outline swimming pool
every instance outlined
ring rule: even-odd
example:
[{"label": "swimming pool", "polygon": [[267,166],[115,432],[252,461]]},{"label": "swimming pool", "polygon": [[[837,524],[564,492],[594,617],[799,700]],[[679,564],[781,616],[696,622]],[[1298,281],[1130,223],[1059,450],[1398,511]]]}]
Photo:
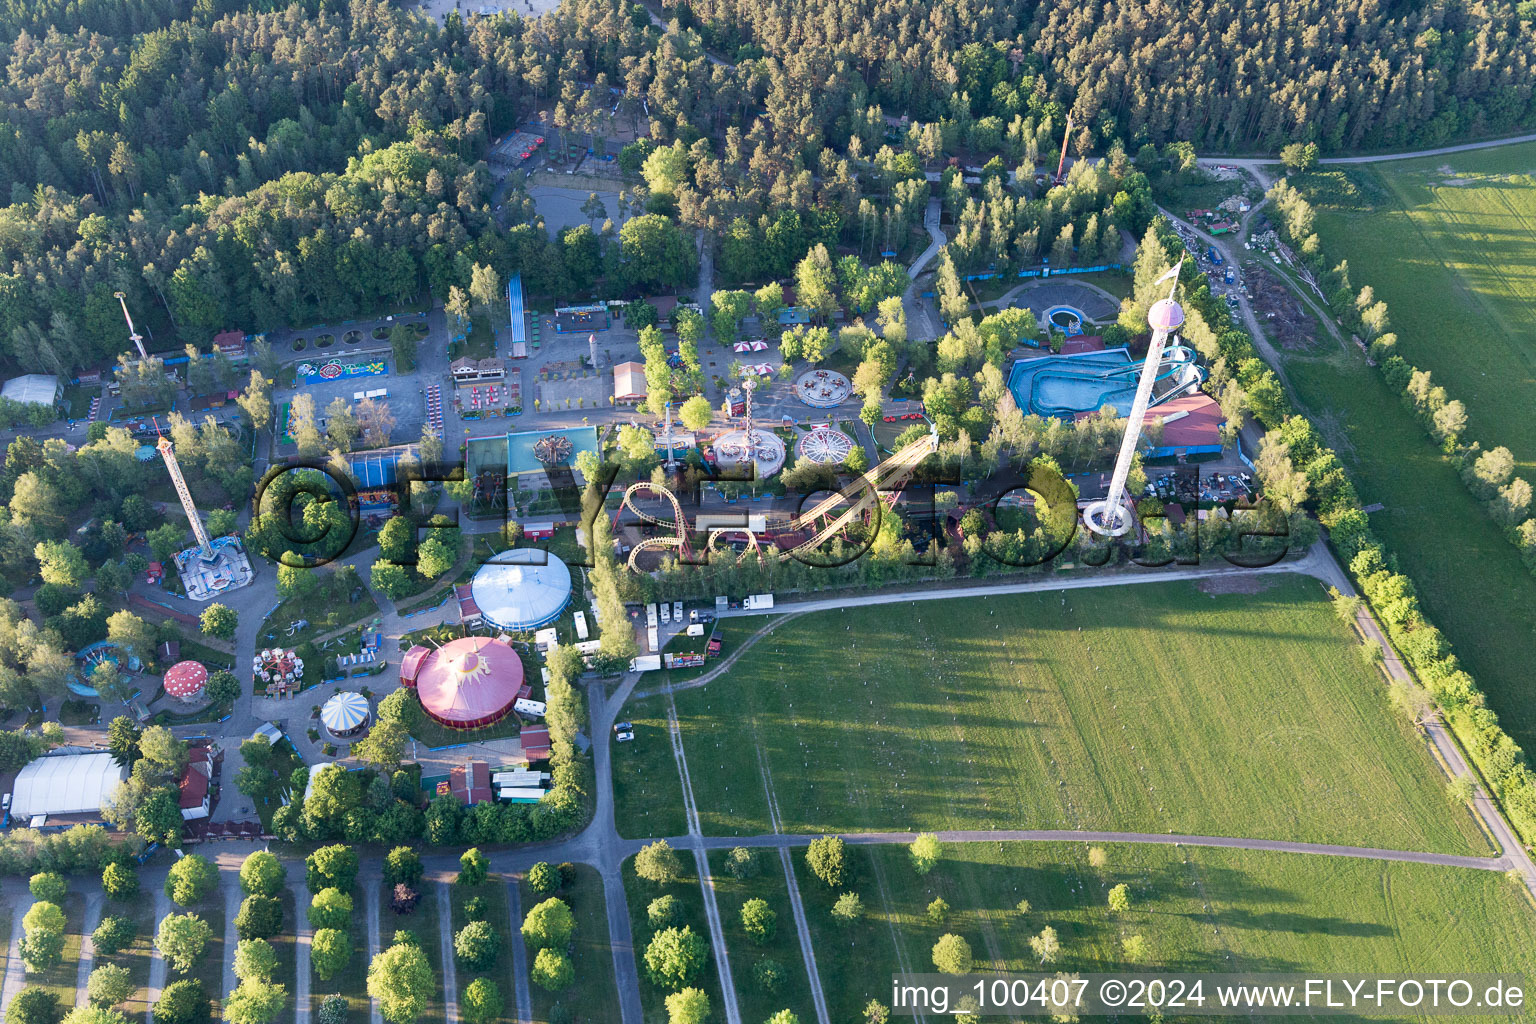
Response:
[{"label": "swimming pool", "polygon": [[[1022,359],[1015,362],[1009,376],[1009,387],[1020,409],[1039,415],[1071,419],[1080,413],[1096,411],[1105,405],[1113,405],[1120,416],[1128,416],[1133,400],[1141,363],[1133,359],[1125,348]],[[1175,345],[1166,349],[1155,382],[1151,404],[1155,405],[1189,391],[1203,379],[1203,371],[1194,363],[1195,353],[1186,347]]]},{"label": "swimming pool", "polygon": [[574,466],[575,456],[584,451],[598,452],[598,433],[594,425],[556,430],[532,431],[511,433],[506,436],[507,450],[507,471],[509,476],[518,474],[545,470],[547,466],[534,455],[533,448],[535,443],[546,436],[563,436],[572,442],[572,453],[567,465]]}]

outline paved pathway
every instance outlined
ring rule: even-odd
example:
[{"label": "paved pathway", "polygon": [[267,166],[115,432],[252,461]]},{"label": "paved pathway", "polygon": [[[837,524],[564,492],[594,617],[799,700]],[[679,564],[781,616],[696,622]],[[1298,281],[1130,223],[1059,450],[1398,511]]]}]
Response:
[{"label": "paved pathway", "polygon": [[521,902],[519,877],[509,877],[506,881],[510,914],[510,931],[515,1002],[514,1024],[532,1024],[531,995],[529,987],[528,951],[521,932],[523,913]]},{"label": "paved pathway", "polygon": [[[820,979],[800,890],[788,846],[781,846],[778,851],[785,876],[788,896],[810,988],[818,1024],[830,1024],[824,993]],[[782,834],[782,821],[771,776],[761,744],[757,743],[755,750],[763,783],[774,834]]]},{"label": "paved pathway", "polygon": [[930,238],[930,243],[908,268],[909,277],[912,281],[903,295],[903,304],[910,337],[914,339],[927,339],[936,337],[939,333],[928,303],[920,297],[916,279],[937,256],[947,240],[940,226],[942,210],[940,200],[931,197],[924,211],[923,225]]},{"label": "paved pathway", "polygon": [[[962,843],[1015,841],[1022,842],[1105,842],[1184,846],[1199,846],[1344,857],[1507,872],[1513,864],[1505,853],[1497,857],[1479,857],[1327,844],[1217,836],[1059,829],[1053,830],[958,830],[933,833],[944,843]],[[741,837],[701,837],[696,844],[707,850],[729,849],[739,846],[754,849],[790,849],[807,845],[822,833],[786,834],[775,833]],[[836,833],[850,845],[911,844],[918,832]],[[637,850],[646,840],[627,841]],[[684,843],[689,837],[672,837],[669,842]]]},{"label": "paved pathway", "polygon": [[20,944],[24,935],[23,920],[33,901],[25,888],[16,893],[7,886],[6,897],[11,906],[13,914],[10,939],[7,948],[3,987],[0,991],[0,1000],[7,1008],[11,1001],[25,985],[25,965],[20,956]]},{"label": "paved pathway", "polygon": [[[160,921],[172,912],[171,903],[162,886],[156,886],[154,890],[153,905],[153,922],[150,929],[151,941],[151,958],[146,1000],[148,1007],[146,1014],[146,1024],[154,1024],[154,1006],[166,984],[167,963],[153,942],[153,937]],[[221,994],[208,994],[216,998]]]},{"label": "paved pathway", "polygon": [[293,893],[296,919],[295,948],[296,978],[294,991],[296,1024],[308,1024],[311,1013],[311,947],[313,930],[307,918],[308,892],[302,883],[294,883],[289,889]]},{"label": "paved pathway", "polygon": [[459,1019],[457,1002],[458,992],[451,909],[451,883],[446,876],[437,881],[437,906],[443,991],[444,1017],[446,1024],[457,1024]]},{"label": "paved pathway", "polygon": [[[221,883],[224,891],[225,903],[225,932],[223,937],[225,954],[221,993],[229,993],[239,984],[234,971],[234,954],[239,938],[236,920],[243,895],[239,883],[238,874],[227,871],[221,871]],[[299,916],[303,915],[303,905],[296,893],[295,903]]]},{"label": "paved pathway", "polygon": [[[360,873],[359,879],[363,887],[366,917],[368,964],[381,953],[380,923],[380,887],[383,879],[377,874]],[[384,1024],[379,1003],[376,999],[370,998],[370,1024]]]},{"label": "paved pathway", "polygon": [[89,978],[94,966],[95,949],[92,935],[102,919],[105,898],[104,893],[96,890],[86,892],[86,904],[83,918],[76,984],[76,1005],[86,1005],[88,1001],[87,992]]}]

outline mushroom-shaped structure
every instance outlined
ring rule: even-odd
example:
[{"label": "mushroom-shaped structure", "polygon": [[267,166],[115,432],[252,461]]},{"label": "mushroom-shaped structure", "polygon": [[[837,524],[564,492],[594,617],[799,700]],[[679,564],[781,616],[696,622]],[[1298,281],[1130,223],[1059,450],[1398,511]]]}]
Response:
[{"label": "mushroom-shaped structure", "polygon": [[209,676],[207,668],[196,660],[184,660],[177,663],[167,670],[163,678],[163,685],[166,693],[173,698],[185,701],[193,700],[202,693]]},{"label": "mushroom-shaped structure", "polygon": [[353,735],[365,728],[369,722],[371,713],[368,701],[360,692],[342,691],[336,693],[325,702],[321,709],[320,715],[322,723],[333,736],[343,737]]},{"label": "mushroom-shaped structure", "polygon": [[471,583],[471,595],[487,623],[505,631],[526,631],[545,625],[558,617],[570,601],[572,589],[570,571],[562,560],[553,554],[538,549],[524,548],[501,552],[481,566]]},{"label": "mushroom-shaped structure", "polygon": [[452,641],[436,650],[417,646],[408,652],[402,662],[401,680],[404,685],[415,687],[423,708],[429,717],[448,728],[465,729],[488,725],[502,719],[512,708],[524,686],[524,672],[520,658],[508,643],[497,639],[469,636]]}]

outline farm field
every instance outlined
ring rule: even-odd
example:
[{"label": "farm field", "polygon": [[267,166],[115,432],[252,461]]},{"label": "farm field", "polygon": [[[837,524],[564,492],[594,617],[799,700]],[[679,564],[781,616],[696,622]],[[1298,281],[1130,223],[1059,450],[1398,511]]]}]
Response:
[{"label": "farm field", "polygon": [[[1536,146],[1524,145],[1303,176],[1301,186],[1318,211],[1317,228],[1329,253],[1349,260],[1353,285],[1370,284],[1389,305],[1401,353],[1468,406],[1470,434],[1485,446],[1508,445],[1527,478],[1536,462],[1536,426],[1528,412],[1536,398],[1536,311],[1536,181],[1529,177]],[[1536,627],[1536,581],[1400,402],[1354,352],[1318,359],[1285,353],[1287,374],[1310,418],[1330,431],[1328,436],[1356,478],[1363,500],[1387,506],[1371,519],[1419,585],[1421,601],[1487,694],[1505,729],[1526,750],[1536,743],[1536,703],[1531,702],[1526,638]]]},{"label": "farm field", "polygon": [[[1390,710],[1377,669],[1367,666],[1316,580],[1287,576],[1255,583],[1256,593],[1211,595],[1187,583],[925,603],[908,609],[855,609],[794,621],[765,639],[722,680],[676,695],[694,793],[706,835],[772,832],[756,749],[762,748],[787,832],[911,829],[1079,828],[1213,834],[1474,853],[1490,850],[1468,814],[1447,804],[1442,777],[1418,736]],[[646,753],[651,773],[663,773],[662,753]],[[621,802],[620,821],[635,812]]]},{"label": "farm field", "polygon": [[1527,751],[1536,743],[1536,703],[1531,700],[1528,639],[1536,629],[1536,579],[1524,567],[1517,552],[1463,486],[1456,472],[1373,368],[1357,352],[1335,349],[1327,356],[1284,354],[1285,372],[1302,411],[1318,425],[1355,480],[1363,502],[1384,504],[1384,510],[1371,515],[1371,522],[1416,583],[1421,605],[1452,643],[1459,658],[1478,681],[1505,730]]},{"label": "farm field", "polygon": [[[1085,843],[989,843],[946,844],[941,861],[926,877],[915,873],[903,846],[848,846],[849,876],[840,890],[829,889],[807,870],[801,850],[794,859],[832,1020],[853,1020],[870,999],[888,999],[889,976],[899,970],[932,971],[931,946],[947,931],[963,936],[972,947],[977,970],[1040,971],[1027,940],[1049,925],[1058,932],[1061,956],[1046,969],[1077,972],[1134,970],[1403,973],[1408,972],[1529,972],[1536,967],[1536,943],[1500,938],[1536,935],[1536,917],[1514,882],[1498,873],[1446,867],[1252,851],[1104,844],[1102,866],[1094,867]],[[852,926],[838,925],[829,912],[839,890],[859,892],[866,915]],[[1109,889],[1122,882],[1129,886],[1130,908],[1115,914],[1106,906]],[[1147,951],[1137,960],[1128,959],[1122,942],[1131,935],[1143,938]],[[942,925],[930,922],[926,908],[937,897],[949,904]]]}]

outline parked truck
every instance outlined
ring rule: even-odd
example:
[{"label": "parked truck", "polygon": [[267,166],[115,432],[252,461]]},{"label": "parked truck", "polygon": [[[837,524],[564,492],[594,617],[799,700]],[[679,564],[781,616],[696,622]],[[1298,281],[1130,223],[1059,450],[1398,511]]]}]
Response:
[{"label": "parked truck", "polygon": [[747,610],[765,610],[774,608],[774,595],[770,594],[761,594],[757,595],[750,595],[745,598],[743,602],[743,608]]}]

